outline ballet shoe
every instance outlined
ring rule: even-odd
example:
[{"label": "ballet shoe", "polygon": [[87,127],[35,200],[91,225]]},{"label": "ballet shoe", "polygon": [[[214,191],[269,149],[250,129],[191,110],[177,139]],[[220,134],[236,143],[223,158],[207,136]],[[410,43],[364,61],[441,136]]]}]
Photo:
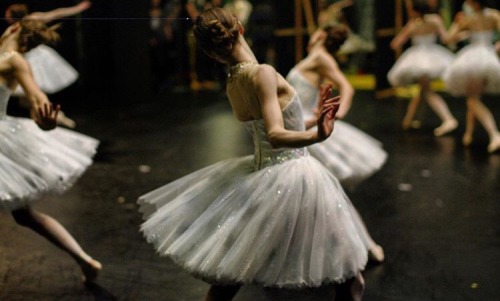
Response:
[{"label": "ballet shoe", "polygon": [[434,135],[437,137],[439,137],[451,132],[457,128],[458,126],[458,122],[454,119],[450,120],[448,120],[443,122],[440,126],[434,129]]},{"label": "ballet shoe", "polygon": [[56,121],[57,124],[68,128],[73,129],[76,127],[76,122],[65,115],[64,112],[60,111],[59,112],[57,116]]},{"label": "ballet shoe", "polygon": [[90,283],[94,282],[102,268],[102,264],[94,259],[90,258],[90,260],[81,264],[81,268],[83,273],[82,280],[85,283]]},{"label": "ballet shoe", "polygon": [[462,140],[463,145],[466,147],[470,146],[471,145],[473,140],[472,135],[473,134],[464,134]]},{"label": "ballet shoe", "polygon": [[383,248],[379,245],[375,245],[375,246],[368,250],[368,258],[370,262],[376,263],[380,263],[384,262],[385,258],[385,256]]},{"label": "ballet shoe", "polygon": [[493,153],[499,151],[500,151],[500,135],[497,135],[497,136],[493,138],[491,142],[489,143],[488,148],[487,147],[489,153]]}]

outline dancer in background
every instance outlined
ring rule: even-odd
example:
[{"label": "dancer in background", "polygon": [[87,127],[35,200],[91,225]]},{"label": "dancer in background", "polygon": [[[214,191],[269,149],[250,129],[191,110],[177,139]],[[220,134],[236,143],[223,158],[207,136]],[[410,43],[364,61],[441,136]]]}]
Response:
[{"label": "dancer in background", "polygon": [[[380,142],[345,122],[338,120],[344,118],[351,106],[354,90],[340,69],[334,57],[348,36],[348,30],[342,23],[317,30],[311,38],[308,48],[308,55],[293,68],[286,77],[287,81],[294,87],[298,94],[303,108],[303,116],[306,128],[315,127],[315,112],[317,108],[321,85],[326,81],[333,84],[338,88],[340,97],[340,108],[336,115],[335,132],[324,142],[308,146],[308,151],[337,177],[342,184],[348,187],[353,187],[380,169],[387,159],[387,154],[382,148]],[[375,262],[384,262],[384,253],[382,248],[371,239],[369,254],[370,259]]]},{"label": "dancer in background", "polygon": [[255,155],[225,160],[192,173],[140,197],[138,201],[146,219],[141,228],[148,241],[154,244],[159,254],[169,257],[192,274],[213,284],[204,300],[231,301],[242,284],[257,283],[264,286],[295,288],[317,287],[329,283],[337,283],[337,300],[361,300],[364,285],[361,273],[368,259],[369,236],[358,214],[346,196],[338,180],[319,162],[307,153],[306,146],[323,141],[328,138],[333,130],[333,121],[339,105],[338,98],[329,99],[329,93],[323,93],[315,131],[305,131],[299,99],[293,88],[270,65],[259,65],[243,36],[243,28],[236,18],[224,9],[217,8],[204,11],[196,20],[194,32],[198,45],[209,56],[227,65],[229,69],[227,94],[235,116],[247,126],[255,143]]},{"label": "dancer in background", "polygon": [[[29,65],[21,54],[42,43],[51,42],[58,39],[57,33],[40,21],[24,19],[9,26],[0,39],[0,133],[2,140],[0,147],[0,208],[10,210],[17,223],[33,230],[70,255],[81,267],[85,282],[93,282],[102,267],[100,263],[89,256],[61,224],[51,217],[32,208],[32,202],[51,192],[63,192],[70,187],[92,162],[92,158],[98,144],[97,140],[69,130],[55,127],[59,107],[54,108],[45,95],[38,87],[32,77]],[[19,83],[23,88],[30,105],[32,119],[10,117],[5,113],[10,95]]]},{"label": "dancer in background", "polygon": [[446,42],[448,37],[441,18],[439,15],[430,13],[430,8],[428,4],[428,0],[414,0],[412,6],[412,14],[411,18],[402,30],[396,36],[391,43],[391,47],[395,50],[400,49],[408,39],[412,39],[413,46],[405,51],[390,70],[387,77],[389,81],[394,87],[410,85],[418,83],[420,89],[419,94],[413,97],[408,106],[407,111],[402,123],[403,130],[407,130],[410,127],[415,115],[417,108],[422,101],[425,100],[442,121],[441,125],[434,129],[434,136],[442,136],[456,129],[458,124],[442,97],[431,89],[431,81],[440,78],[445,70],[451,63],[455,56],[446,48],[435,43],[438,35],[442,41]]},{"label": "dancer in background", "polygon": [[[24,54],[31,67],[35,81],[42,91],[49,94],[58,92],[74,83],[78,77],[78,72],[53,49],[42,44],[37,47]],[[34,12],[30,13],[27,5],[23,4],[14,4],[9,6],[5,13],[5,19],[10,25],[24,18],[38,20],[47,24],[55,20],[76,15],[88,9],[91,5],[91,1],[83,1],[74,6],[55,9],[47,12]],[[59,112],[58,117],[58,124],[73,129],[76,125],[75,121],[67,117],[63,112]],[[21,87],[18,87],[13,95],[20,97],[21,104],[25,107],[29,105],[25,98],[25,94]]]},{"label": "dancer in background", "polygon": [[492,41],[494,32],[500,30],[500,18],[498,14],[491,13],[486,9],[485,1],[473,0],[466,0],[467,5],[472,9],[472,13],[464,16],[449,30],[450,42],[452,43],[463,37],[463,33],[468,33],[470,44],[459,51],[456,58],[446,71],[444,77],[449,92],[455,96],[466,96],[467,111],[466,116],[466,128],[462,139],[464,146],[468,146],[472,143],[476,118],[480,122],[488,134],[490,141],[487,148],[488,152],[492,153],[500,150],[500,133],[492,113],[481,100],[481,96],[485,93],[500,94],[500,60],[497,55]]}]

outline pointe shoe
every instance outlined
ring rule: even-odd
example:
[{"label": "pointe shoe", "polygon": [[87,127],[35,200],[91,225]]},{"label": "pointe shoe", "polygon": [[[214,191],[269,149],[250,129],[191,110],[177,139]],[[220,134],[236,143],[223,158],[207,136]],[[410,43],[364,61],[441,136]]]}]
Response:
[{"label": "pointe shoe", "polygon": [[68,128],[73,129],[76,127],[76,122],[65,115],[64,112],[60,111],[59,112],[56,119],[56,123],[59,125],[61,125]]},{"label": "pointe shoe", "polygon": [[85,262],[81,264],[81,268],[83,273],[82,280],[85,283],[90,283],[94,282],[102,268],[102,264],[99,262],[91,258],[88,262]]},{"label": "pointe shoe", "polygon": [[384,262],[385,258],[385,256],[383,248],[379,245],[375,245],[375,246],[371,248],[368,252],[368,258],[370,262],[376,263],[380,263]]},{"label": "pointe shoe", "polygon": [[473,139],[471,134],[464,134],[462,140],[463,145],[466,147],[470,146],[472,143]]},{"label": "pointe shoe", "polygon": [[448,120],[443,122],[440,126],[435,129],[434,130],[434,135],[437,137],[442,136],[454,130],[458,127],[458,123],[457,120],[453,119],[452,120]]},{"label": "pointe shoe", "polygon": [[494,138],[493,138],[491,142],[489,143],[488,148],[487,147],[489,153],[493,153],[499,151],[500,151],[500,135],[498,135]]}]

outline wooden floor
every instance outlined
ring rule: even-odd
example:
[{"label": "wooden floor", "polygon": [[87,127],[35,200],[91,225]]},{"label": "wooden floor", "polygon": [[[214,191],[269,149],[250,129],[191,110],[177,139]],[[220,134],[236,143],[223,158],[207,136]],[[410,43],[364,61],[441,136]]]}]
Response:
[{"label": "wooden floor", "polygon": [[[37,203],[36,208],[51,215],[64,224],[90,254],[103,263],[104,269],[96,285],[86,288],[80,282],[80,270],[68,256],[37,235],[15,224],[9,213],[0,212],[0,301],[64,301],[112,300],[135,301],[201,301],[209,285],[184,272],[165,258],[160,258],[139,233],[141,218],[135,203],[138,196],[190,172],[222,159],[252,153],[251,141],[242,126],[236,122],[222,93],[188,94],[166,94],[135,102],[117,109],[97,106],[68,112],[78,121],[78,130],[102,141],[94,164],[73,188],[62,196],[47,198]],[[389,154],[388,162],[381,171],[348,193],[363,217],[374,239],[385,248],[387,260],[384,264],[368,267],[364,273],[367,285],[364,301],[491,301],[500,300],[500,154],[490,155],[486,152],[487,136],[479,125],[474,143],[470,149],[464,149],[461,144],[462,124],[454,134],[439,138],[432,137],[432,129],[440,123],[429,107],[419,111],[420,128],[403,133],[400,126],[408,99],[375,100],[371,91],[359,91],[347,121],[380,140]],[[250,286],[242,288],[236,301],[299,300],[331,300],[330,287],[298,291],[278,290]],[[460,121],[464,120],[464,100],[447,97],[451,109]],[[485,101],[500,122],[500,100],[488,97]]]}]

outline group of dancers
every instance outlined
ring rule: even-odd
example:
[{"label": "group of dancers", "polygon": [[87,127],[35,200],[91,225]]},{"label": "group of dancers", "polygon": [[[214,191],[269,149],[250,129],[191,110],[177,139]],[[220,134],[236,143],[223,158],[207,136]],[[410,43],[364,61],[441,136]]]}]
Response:
[{"label": "group of dancers", "polygon": [[[458,122],[449,109],[442,97],[431,89],[431,80],[442,79],[446,86],[447,91],[454,96],[466,98],[466,117],[465,132],[462,139],[464,147],[472,144],[476,119],[482,125],[488,134],[490,141],[487,148],[488,152],[493,153],[500,150],[500,134],[492,113],[481,100],[482,94],[500,94],[500,61],[493,43],[493,34],[500,29],[500,12],[486,7],[486,1],[480,0],[465,0],[464,5],[465,9],[457,15],[454,22],[447,31],[440,16],[433,13],[428,0],[413,0],[410,11],[411,17],[409,21],[391,43],[391,47],[398,50],[410,37],[413,45],[405,51],[388,73],[388,80],[394,86],[401,86],[413,84],[419,84],[420,92],[410,102],[405,116],[402,123],[402,128],[407,129],[411,126],[417,108],[420,102],[425,100],[442,121],[441,125],[434,130],[435,136],[442,136],[458,128]],[[442,43],[450,46],[467,39],[470,43],[456,54],[437,43],[438,36]]]},{"label": "group of dancers", "polygon": [[[382,263],[385,258],[383,248],[372,239],[360,216],[343,189],[358,184],[381,168],[388,157],[380,142],[340,119],[347,115],[355,92],[336,63],[335,54],[347,38],[349,30],[340,24],[319,29],[310,39],[307,56],[292,69],[285,79],[272,66],[259,63],[244,37],[244,27],[233,14],[221,8],[211,8],[201,13],[195,20],[193,31],[197,44],[207,56],[228,66],[227,95],[235,116],[247,127],[254,141],[255,154],[224,160],[189,174],[143,195],[137,200],[145,221],[139,229],[162,257],[166,256],[192,274],[212,284],[204,300],[231,301],[242,285],[252,283],[281,288],[304,288],[333,284],[335,300],[361,300],[364,288],[362,273],[368,262]],[[71,235],[54,219],[33,209],[31,203],[45,194],[66,191],[91,163],[99,142],[93,138],[56,126],[60,108],[51,104],[34,75],[35,61],[29,62],[24,55],[41,44],[48,44],[58,39],[55,27],[48,27],[45,20],[26,14],[7,28],[0,40],[0,133],[4,138],[0,148],[2,162],[0,188],[0,208],[9,210],[19,224],[32,229],[69,254],[80,265],[85,283],[94,281],[103,265],[85,252]],[[465,0],[476,10],[457,24],[449,36],[454,37],[466,31],[474,42],[446,66],[443,49],[436,50],[431,42],[436,32],[446,35],[438,17],[421,13],[415,0],[415,17],[393,43],[400,46],[409,36],[414,36],[415,47],[425,46],[426,51],[409,49],[407,56],[428,53],[439,57],[439,68],[446,68],[445,79],[452,88],[455,80],[460,82],[456,94],[466,93],[468,110],[466,135],[472,136],[474,120],[478,119],[490,133],[489,151],[495,151],[500,138],[491,114],[478,98],[484,92],[493,92],[500,69],[485,74],[481,66],[495,66],[490,45],[486,42],[497,25],[492,13],[486,11],[479,0]],[[388,76],[398,84],[420,82],[422,91],[410,106],[404,124],[413,118],[412,111],[423,97],[443,118],[443,124],[434,132],[441,136],[456,126],[456,121],[441,98],[429,89],[429,81],[442,74],[435,67],[417,72],[427,61],[409,67],[410,75],[403,73],[404,55]],[[8,100],[19,84],[22,89],[33,120],[8,116],[6,112]],[[473,70],[467,69],[468,57],[476,57]],[[332,97],[332,83],[338,90],[340,96]]]}]

